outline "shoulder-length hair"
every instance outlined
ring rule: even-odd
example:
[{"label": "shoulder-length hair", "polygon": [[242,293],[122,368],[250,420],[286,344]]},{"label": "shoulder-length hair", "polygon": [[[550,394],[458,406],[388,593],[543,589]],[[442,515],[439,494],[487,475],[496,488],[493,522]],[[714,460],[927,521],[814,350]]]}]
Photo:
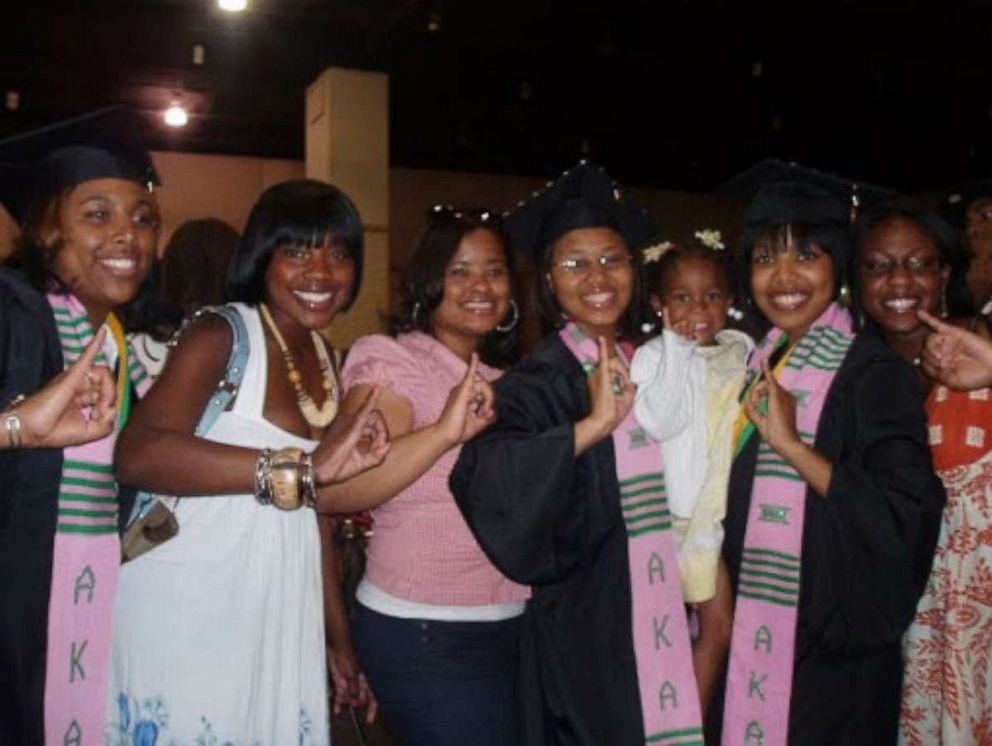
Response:
[{"label": "shoulder-length hair", "polygon": [[[498,214],[487,210],[441,207],[428,212],[427,221],[415,241],[413,253],[402,275],[396,312],[390,320],[390,331],[393,335],[413,331],[432,334],[431,316],[441,303],[444,296],[446,270],[465,236],[476,230],[486,230],[495,235],[503,247],[512,287],[514,276],[513,254],[507,248],[507,240]],[[507,331],[494,330],[484,337],[479,348],[480,358],[489,365],[502,368],[510,366],[517,359],[520,321],[520,309],[518,304],[512,328]]]},{"label": "shoulder-length hair", "polygon": [[358,294],[362,278],[364,241],[362,224],[357,208],[346,194],[332,185],[314,180],[305,179],[282,182],[266,189],[251,210],[245,229],[227,269],[224,290],[226,300],[256,305],[263,300],[265,292],[265,274],[275,249],[285,246],[318,247],[331,242],[347,250],[353,262],[355,278],[349,300],[342,310],[350,308]]}]

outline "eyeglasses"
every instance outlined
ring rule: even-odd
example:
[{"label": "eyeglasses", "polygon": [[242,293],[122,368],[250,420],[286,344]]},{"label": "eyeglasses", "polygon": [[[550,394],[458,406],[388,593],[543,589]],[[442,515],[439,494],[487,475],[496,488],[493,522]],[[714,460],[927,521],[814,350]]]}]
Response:
[{"label": "eyeglasses", "polygon": [[589,274],[593,269],[593,265],[597,265],[603,270],[609,272],[617,271],[631,264],[631,257],[625,253],[606,253],[594,259],[583,257],[570,258],[554,263],[554,266],[571,275],[582,276]]},{"label": "eyeglasses", "polygon": [[863,260],[861,264],[863,270],[866,274],[879,277],[889,275],[898,267],[915,276],[930,276],[938,274],[941,268],[941,261],[939,257],[931,256],[922,257],[914,256],[908,256],[899,261],[886,257],[869,257]]}]

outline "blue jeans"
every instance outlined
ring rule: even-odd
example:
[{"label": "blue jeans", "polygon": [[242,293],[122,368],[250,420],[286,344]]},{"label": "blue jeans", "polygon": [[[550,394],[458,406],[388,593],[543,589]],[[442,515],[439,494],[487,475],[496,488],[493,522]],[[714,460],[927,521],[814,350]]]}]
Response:
[{"label": "blue jeans", "polygon": [[513,746],[517,740],[516,683],[520,618],[496,622],[442,622],[420,619],[402,619],[381,614],[356,603],[353,630],[354,642],[363,670],[371,685],[391,729],[404,746]]}]

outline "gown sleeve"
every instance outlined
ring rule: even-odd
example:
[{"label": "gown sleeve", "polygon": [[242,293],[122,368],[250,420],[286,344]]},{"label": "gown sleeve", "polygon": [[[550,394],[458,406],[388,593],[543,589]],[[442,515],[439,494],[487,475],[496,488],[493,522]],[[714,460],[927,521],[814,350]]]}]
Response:
[{"label": "gown sleeve", "polygon": [[818,565],[808,584],[810,634],[824,649],[846,654],[877,648],[896,641],[909,625],[930,570],[945,496],[942,484],[933,471],[928,445],[920,386],[912,369],[893,355],[880,356],[847,380],[842,405],[832,408],[830,428],[839,427],[843,434],[839,455],[832,458],[833,470],[826,500],[810,493],[807,510],[806,549]]},{"label": "gown sleeve", "polygon": [[576,459],[574,455],[574,422],[584,416],[588,406],[583,375],[573,376],[552,365],[526,362],[496,382],[497,418],[495,425],[465,445],[450,478],[450,487],[463,514],[486,555],[503,574],[519,583],[535,585],[560,581],[590,557],[620,520],[615,471],[601,466],[613,460],[612,441],[607,438]]}]

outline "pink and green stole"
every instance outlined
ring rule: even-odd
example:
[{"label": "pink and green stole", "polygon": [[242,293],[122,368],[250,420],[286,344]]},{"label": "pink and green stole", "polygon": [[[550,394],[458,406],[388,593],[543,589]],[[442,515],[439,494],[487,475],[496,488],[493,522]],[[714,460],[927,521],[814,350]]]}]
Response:
[{"label": "pink and green stole", "polygon": [[[622,510],[627,533],[632,606],[632,634],[646,743],[670,746],[704,743],[698,688],[694,673],[689,630],[676,556],[676,546],[666,495],[660,446],[639,426],[632,410],[613,433],[613,439]],[[571,322],[560,331],[561,338],[589,376],[599,365],[598,343]]]},{"label": "pink and green stole", "polygon": [[[66,447],[59,489],[48,622],[45,704],[45,744],[102,744],[106,705],[112,619],[120,558],[120,547],[117,528],[118,507],[117,486],[112,473],[113,452],[117,433],[126,419],[131,389],[143,393],[152,381],[129,349],[115,317],[107,318],[118,350],[118,369],[128,374],[118,376],[118,427],[106,438],[80,446]],[[72,295],[49,294],[48,299],[54,315],[66,367],[76,360],[95,334],[82,304]],[[101,351],[97,363],[108,364]]]},{"label": "pink and green stole", "polygon": [[[787,744],[801,573],[801,556],[807,484],[800,475],[762,440],[759,445],[739,576],[730,654],[722,743],[728,746],[777,746]],[[797,428],[803,441],[812,445],[829,388],[853,340],[851,316],[837,304],[830,305],[782,361],[776,380],[797,398]],[[786,342],[783,331],[775,328],[766,336],[753,355],[748,367],[754,376],[760,371],[760,363]],[[756,431],[749,421],[735,443],[737,453]]]}]

